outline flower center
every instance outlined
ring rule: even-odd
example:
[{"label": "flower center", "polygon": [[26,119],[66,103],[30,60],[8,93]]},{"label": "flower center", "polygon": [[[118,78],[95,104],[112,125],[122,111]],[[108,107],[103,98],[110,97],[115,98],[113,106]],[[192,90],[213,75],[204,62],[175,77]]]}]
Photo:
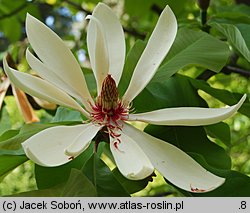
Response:
[{"label": "flower center", "polygon": [[95,104],[91,106],[92,108],[91,116],[92,118],[92,122],[97,123],[97,124],[106,126],[111,136],[115,138],[118,137],[115,132],[116,130],[120,130],[122,127],[124,119],[125,120],[127,120],[128,116],[129,109],[122,102],[119,98],[119,94],[116,85],[115,80],[111,77],[110,73],[104,80],[102,84],[101,94],[97,97]]}]

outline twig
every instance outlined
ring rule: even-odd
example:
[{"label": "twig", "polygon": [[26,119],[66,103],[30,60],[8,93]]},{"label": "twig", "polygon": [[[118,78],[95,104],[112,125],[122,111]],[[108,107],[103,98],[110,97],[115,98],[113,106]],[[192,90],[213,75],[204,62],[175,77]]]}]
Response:
[{"label": "twig", "polygon": [[223,67],[222,72],[226,74],[235,73],[237,73],[248,78],[250,77],[250,71],[248,70],[241,69],[241,68],[228,65],[228,66]]},{"label": "twig", "polygon": [[141,33],[137,31],[136,30],[131,28],[131,29],[124,27],[123,26],[124,32],[125,32],[133,36],[135,36],[141,39],[145,39],[146,35],[146,33]]},{"label": "twig", "polygon": [[[241,68],[228,65],[224,67],[223,67],[221,71],[221,73],[227,74],[227,75],[232,73],[236,73],[241,75],[242,76],[249,78],[250,78],[250,71],[248,70],[241,69]],[[197,79],[203,80],[207,80],[211,77],[217,73],[215,72],[210,70],[206,70],[198,76]]]},{"label": "twig", "polygon": [[205,81],[209,79],[211,77],[216,74],[215,72],[207,69],[208,70],[206,70],[203,72],[197,77],[195,78],[201,80],[205,80]]}]

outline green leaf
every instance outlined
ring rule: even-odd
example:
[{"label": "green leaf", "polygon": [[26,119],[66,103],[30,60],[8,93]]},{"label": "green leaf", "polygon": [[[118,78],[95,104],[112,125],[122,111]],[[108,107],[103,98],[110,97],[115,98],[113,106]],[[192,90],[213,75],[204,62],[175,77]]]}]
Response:
[{"label": "green leaf", "polygon": [[207,196],[216,197],[249,197],[250,195],[250,177],[235,171],[229,171],[227,172],[221,173],[226,179],[225,183],[220,187],[210,192],[204,194],[200,194],[200,196],[204,196],[209,197]]},{"label": "green leaf", "polygon": [[73,168],[71,171],[69,178],[61,194],[61,196],[68,197],[77,197],[84,196],[91,197],[96,196],[96,191],[94,186],[84,174],[79,170]]},{"label": "green leaf", "polygon": [[97,195],[100,196],[104,196],[108,197],[113,196],[111,197],[118,196],[129,196],[129,194],[116,179],[112,172],[110,170],[108,166],[94,153],[82,170],[83,172],[89,179],[94,185],[96,187]]},{"label": "green leaf", "polygon": [[[200,89],[214,97],[226,104],[229,105],[233,105],[237,103],[243,95],[241,94],[236,93],[232,93],[227,90],[219,89],[214,88],[209,86],[209,84],[204,81],[195,79],[189,78],[190,82],[195,88]],[[250,104],[248,98],[247,98],[241,107],[238,111],[243,114],[249,117],[250,117]]]},{"label": "green leaf", "polygon": [[134,70],[139,59],[147,43],[140,40],[137,40],[133,47],[130,50],[127,55],[125,63],[124,68],[120,82],[118,88],[120,95],[123,95],[125,92],[128,86]]},{"label": "green leaf", "polygon": [[9,131],[5,131],[0,137],[0,143],[3,141],[7,140],[15,136],[19,133],[20,130],[7,130]]},{"label": "green leaf", "polygon": [[112,172],[115,177],[123,187],[129,194],[132,194],[139,191],[143,189],[147,186],[148,182],[153,180],[151,176],[148,177],[142,180],[130,180],[123,176],[119,171],[117,167],[116,168],[112,170]]},{"label": "green leaf", "polygon": [[56,122],[69,121],[82,121],[81,114],[79,111],[68,109],[70,108],[60,107],[62,106],[58,107],[55,115],[53,119],[52,118],[52,122]]},{"label": "green leaf", "polygon": [[47,189],[35,190],[22,193],[16,194],[13,196],[32,197],[91,197],[96,196],[96,192],[94,187],[93,185],[88,179],[81,171],[76,169],[72,169],[69,178],[66,183],[60,184],[56,186]]},{"label": "green leaf", "polygon": [[[231,44],[250,62],[250,49],[249,51],[250,45],[248,47],[242,35],[240,30],[235,26],[230,24],[223,24],[215,23],[211,23],[210,25],[215,28],[224,35]],[[242,24],[240,29],[244,29],[245,34],[247,33],[249,36],[250,32],[250,25],[244,24],[243,26]]]},{"label": "green leaf", "polygon": [[222,141],[225,145],[230,146],[231,144],[231,136],[230,129],[229,125],[223,122],[221,122],[219,123],[206,126],[205,125],[206,132],[207,130],[208,135],[214,138],[217,138]]},{"label": "green leaf", "polygon": [[249,6],[244,4],[232,4],[228,5],[224,5],[220,7],[217,8],[217,13],[210,17],[210,20],[226,23],[243,23],[250,24],[250,20],[249,16],[250,16],[249,10]]},{"label": "green leaf", "polygon": [[212,172],[220,176],[225,178],[226,180],[224,184],[218,188],[210,192],[196,194],[198,193],[190,193],[186,192],[184,193],[191,194],[194,196],[209,197],[207,196],[216,197],[249,197],[250,195],[250,177],[248,177],[248,176],[235,171],[215,169],[207,165],[204,159],[201,155],[192,153],[191,156],[197,160],[200,164],[204,166]]},{"label": "green leaf", "polygon": [[95,78],[92,70],[85,68],[84,71],[84,75],[87,85],[88,88],[92,97],[96,97],[97,95],[97,91],[96,80]]},{"label": "green leaf", "polygon": [[45,189],[53,187],[59,184],[67,181],[70,175],[72,168],[79,169],[81,169],[83,166],[88,160],[92,154],[93,152],[93,144],[91,144],[82,154],[70,162],[61,166],[55,167],[44,167],[37,165],[35,165],[35,173],[37,185],[39,189]]},{"label": "green leaf", "polygon": [[60,125],[72,125],[80,123],[75,121],[70,121],[68,122],[62,122],[47,124],[27,124],[23,125],[19,132],[19,130],[12,130],[8,131],[1,136],[0,137],[0,154],[11,154],[16,155],[25,154],[22,150],[21,143],[23,142],[33,135],[47,128]]},{"label": "green leaf", "polygon": [[[169,107],[193,106],[207,106],[206,102],[202,99],[200,97],[197,92],[190,83],[187,77],[178,74],[178,75],[173,76],[164,82],[152,82],[133,100],[133,106],[138,114],[140,112],[145,112],[158,109]],[[145,100],[146,100],[154,104],[145,104]]]},{"label": "green leaf", "polygon": [[10,120],[10,116],[6,108],[7,107],[3,107],[1,110],[0,115],[1,120],[0,121],[0,135],[6,131],[6,130],[10,129],[12,125],[11,124]]},{"label": "green leaf", "polygon": [[[250,48],[250,39],[249,35],[250,29],[250,24],[236,24],[236,26],[240,32],[248,48],[249,51]],[[250,21],[250,18],[249,19]]]},{"label": "green leaf", "polygon": [[188,3],[190,4],[190,2],[188,2],[185,0],[177,0],[179,1],[173,0],[146,0],[148,1],[142,0],[135,0],[137,1],[131,0],[126,0],[125,3],[125,9],[128,14],[129,12],[130,17],[138,19],[145,18],[143,17],[147,16],[151,17],[152,14],[149,13],[155,13],[155,10],[151,8],[153,7],[153,6],[158,8],[158,13],[161,9],[162,11],[166,5],[169,5],[175,14],[176,15],[181,15],[185,8]]},{"label": "green leaf", "polygon": [[190,153],[194,153],[203,156],[207,164],[214,168],[219,169],[227,170],[231,168],[231,161],[229,157],[223,148],[212,142],[208,139],[205,131],[203,127],[188,127],[174,126],[170,127],[164,126],[156,126],[150,125],[146,127],[145,131],[150,134],[154,136],[170,143],[176,146],[181,149],[185,152],[189,154]]},{"label": "green leaf", "polygon": [[250,195],[250,177],[247,176],[238,172],[230,170],[220,170],[213,168],[207,164],[203,156],[198,154],[192,153],[191,156],[202,165],[213,173],[217,174],[217,175],[225,178],[225,182],[223,185],[216,189],[212,191],[205,193],[192,193],[185,191],[181,189],[177,189],[180,191],[186,196],[203,197],[249,197]]},{"label": "green leaf", "polygon": [[208,140],[204,128],[200,127],[177,127],[155,126],[150,125],[144,130],[154,136],[162,139],[178,147],[187,153],[192,157],[205,168],[211,172],[219,176],[226,178],[226,182],[220,187],[211,192],[198,194],[194,193],[189,193],[179,189],[181,191],[187,196],[213,196],[217,197],[222,196],[250,196],[250,178],[247,176],[235,171],[230,171],[231,167],[231,162],[229,157],[226,153],[224,149],[212,142]]},{"label": "green leaf", "polygon": [[[141,18],[147,16],[149,13],[152,5],[155,4],[158,6],[163,7],[166,5],[165,0],[146,0],[148,1],[142,0],[135,0],[137,1],[131,0],[126,0],[125,3],[125,8],[126,12],[130,14],[130,16],[138,18]],[[139,10],[137,9],[140,8]]]},{"label": "green leaf", "polygon": [[[8,131],[7,133],[0,137],[0,146],[1,151],[3,152],[3,150],[11,150],[13,154],[22,154],[24,153],[20,151],[21,148],[22,150],[21,143],[23,142],[33,135],[49,127],[51,127],[55,125],[53,124],[25,124],[20,130],[18,134],[16,134],[18,130],[14,132],[12,131]],[[15,151],[17,151],[18,149],[18,152]]]},{"label": "green leaf", "polygon": [[3,32],[6,37],[12,42],[18,41],[20,39],[22,31],[22,27],[20,22],[18,20],[16,16],[12,16],[12,17],[7,18],[0,21],[0,24]]},{"label": "green leaf", "polygon": [[18,166],[22,164],[26,161],[28,160],[26,156],[19,156],[7,155],[4,155],[0,156],[0,177],[2,177],[7,174]]},{"label": "green leaf", "polygon": [[20,193],[11,195],[13,197],[59,197],[61,193],[62,189],[61,186],[57,186],[52,188],[39,190],[34,190]]},{"label": "green leaf", "polygon": [[228,59],[230,52],[227,44],[213,37],[206,33],[200,31],[196,31],[184,28],[181,28],[178,32],[175,41],[161,67],[160,67],[152,81],[161,82],[167,79],[175,73],[184,67],[188,65],[197,65],[214,71],[219,72],[226,63]]}]

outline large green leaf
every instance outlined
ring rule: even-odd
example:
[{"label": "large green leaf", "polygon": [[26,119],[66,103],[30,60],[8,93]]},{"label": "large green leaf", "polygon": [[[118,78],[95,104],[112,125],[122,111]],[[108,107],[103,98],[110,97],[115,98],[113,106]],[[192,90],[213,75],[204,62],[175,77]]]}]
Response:
[{"label": "large green leaf", "polygon": [[232,4],[228,5],[222,5],[216,9],[217,11],[217,13],[212,16],[211,16],[209,21],[214,21],[224,23],[235,23],[235,24],[239,23],[243,23],[250,24],[250,13],[249,6],[244,4]]},{"label": "large green leaf", "polygon": [[0,154],[11,154],[15,155],[24,154],[22,150],[21,143],[23,142],[33,135],[47,128],[60,125],[70,125],[79,124],[79,122],[77,121],[70,121],[66,122],[61,122],[45,124],[26,124],[22,126],[20,130],[10,130],[6,132],[1,136],[0,137]]},{"label": "large green leaf", "polygon": [[208,135],[214,138],[217,138],[222,141],[225,145],[230,146],[231,142],[231,138],[230,129],[229,125],[223,122],[221,122],[219,123],[206,126],[205,127],[206,130]]},{"label": "large green leaf", "polygon": [[[46,128],[54,126],[56,124],[26,124],[19,130],[21,131],[15,130],[11,130],[4,133],[0,138],[0,149],[3,154],[4,154],[3,151],[9,150],[13,151],[13,154],[22,154],[24,153],[20,151],[21,147],[21,143],[33,135],[45,129]],[[15,151],[19,150],[18,151],[18,152]]]},{"label": "large green leaf", "polygon": [[0,25],[5,36],[12,42],[18,41],[20,39],[22,32],[22,28],[21,24],[18,20],[16,16],[12,16],[7,19],[4,19],[0,21]]},{"label": "large green leaf", "polygon": [[[236,104],[243,95],[241,94],[236,93],[232,93],[226,90],[221,89],[217,89],[210,86],[207,82],[190,78],[189,79],[191,83],[196,89],[200,89],[214,97],[226,104],[228,105],[232,105]],[[243,114],[249,117],[250,117],[250,104],[248,98],[247,98],[241,107],[238,111]]]},{"label": "large green leaf", "polygon": [[46,189],[37,190],[25,192],[13,195],[16,197],[16,196],[29,197],[89,197],[96,196],[96,192],[94,187],[93,185],[88,179],[81,171],[76,169],[72,169],[69,178],[66,182],[50,188]]},{"label": "large green leaf", "polygon": [[94,185],[96,187],[97,195],[100,196],[104,196],[108,197],[112,196],[129,196],[129,194],[117,180],[106,164],[100,159],[96,153],[94,153],[82,170],[83,172],[89,179]]},{"label": "large green leaf", "polygon": [[[242,36],[245,41],[246,44],[248,48],[249,51],[250,47],[250,39],[249,35],[250,31],[250,24],[245,24],[239,23],[241,24],[236,24],[236,26],[239,30]],[[249,19],[250,21],[250,18]]]},{"label": "large green leaf", "polygon": [[209,169],[211,172],[215,173],[220,176],[225,178],[226,180],[224,184],[218,188],[210,192],[206,193],[198,193],[200,194],[194,193],[189,193],[185,192],[183,193],[189,194],[193,194],[190,196],[200,196],[209,197],[207,196],[216,197],[249,197],[250,195],[250,177],[239,172],[230,170],[220,170],[211,167],[205,162],[204,157],[198,154],[192,153],[191,156],[195,159],[202,165]]},{"label": "large green leaf", "polygon": [[35,173],[37,185],[39,189],[45,189],[53,187],[59,184],[67,181],[70,175],[72,168],[79,169],[81,169],[91,156],[93,152],[93,144],[91,144],[87,150],[86,150],[79,156],[70,162],[61,166],[55,167],[44,167],[37,165],[35,165]]},{"label": "large green leaf", "polygon": [[120,82],[118,88],[120,95],[123,95],[125,92],[128,86],[134,70],[139,59],[147,43],[140,40],[137,40],[133,47],[130,50],[127,55],[125,63],[124,68]]},{"label": "large green leaf", "polygon": [[[150,10],[152,5],[155,4],[162,7],[166,4],[165,1],[166,0],[146,0],[148,1],[140,0],[135,0],[137,1],[131,0],[126,0],[125,3],[125,8],[126,12],[130,14],[130,16],[134,18],[135,16],[138,20],[138,18],[142,18],[149,15]],[[137,9],[140,8],[139,10]]]},{"label": "large green leaf", "polygon": [[[133,102],[133,107],[136,112],[142,112],[149,111],[162,108],[170,107],[193,106],[202,106],[206,107],[208,105],[204,101],[198,94],[196,89],[194,89],[192,85],[186,77],[178,74],[178,75],[173,76],[164,82],[152,82],[137,96]],[[144,104],[146,99],[146,102],[149,104]],[[154,103],[150,105],[149,103]]]},{"label": "large green leaf", "polygon": [[[250,177],[235,171],[229,171],[227,172],[221,172],[221,176],[222,174],[226,179],[225,183],[220,187],[213,191],[203,194],[198,195],[198,196],[202,196],[223,197],[249,197],[250,195]],[[197,196],[197,194],[194,195]]]},{"label": "large green leaf", "polygon": [[147,132],[156,137],[173,144],[184,151],[188,153],[196,153],[202,155],[206,161],[207,164],[214,168],[219,169],[231,169],[231,161],[229,157],[226,153],[224,149],[209,140],[203,127],[192,127],[170,126],[172,127],[164,126],[158,126],[150,125],[144,130]]},{"label": "large green leaf", "polygon": [[58,107],[55,115],[52,120],[52,122],[56,122],[69,121],[82,121],[81,114],[79,111],[74,110],[67,108],[63,107],[59,106],[61,107]]},{"label": "large green leaf", "polygon": [[[61,195],[62,187],[60,186],[55,186],[57,187],[48,188],[50,189],[35,190],[24,192],[23,192],[16,194],[11,195],[11,196],[16,197],[59,197]],[[9,194],[8,198],[10,196]]]},{"label": "large green leaf", "polygon": [[11,126],[10,116],[5,106],[1,108],[0,117],[0,135],[6,131],[11,128],[12,124]]},{"label": "large green leaf", "polygon": [[28,160],[26,156],[19,156],[7,155],[4,155],[0,156],[0,177],[2,177],[4,176],[17,167],[22,164],[26,161]]},{"label": "large green leaf", "polygon": [[128,14],[129,12],[130,17],[138,19],[144,18],[146,16],[153,15],[149,13],[151,12],[150,11],[155,13],[157,11],[154,11],[153,6],[157,8],[158,8],[158,13],[167,5],[169,5],[176,15],[182,15],[180,14],[184,11],[187,4],[191,4],[195,1],[189,0],[188,2],[185,0],[177,0],[179,1],[171,0],[146,0],[148,1],[142,0],[135,0],[137,1],[131,0],[126,0],[125,3],[125,9]]},{"label": "large green leaf", "polygon": [[18,137],[19,133],[20,130],[9,130],[5,132],[0,136],[0,155],[22,155],[24,154],[23,149],[19,146],[17,145],[19,144],[14,141],[18,141]]},{"label": "large green leaf", "polygon": [[178,32],[174,43],[169,53],[154,77],[152,80],[153,81],[161,82],[167,79],[182,68],[188,65],[197,65],[214,71],[219,72],[226,63],[228,59],[230,51],[227,44],[206,33],[201,31],[197,31],[184,28],[181,28]]},{"label": "large green leaf", "polygon": [[202,155],[194,153],[190,153],[191,156],[202,165],[208,169],[213,173],[216,173],[217,175],[225,178],[225,182],[223,185],[216,189],[206,193],[192,193],[179,189],[185,196],[206,197],[249,197],[250,195],[250,177],[247,176],[238,172],[230,170],[220,170],[213,168],[206,163],[206,161]]},{"label": "large green leaf", "polygon": [[208,140],[204,128],[200,127],[177,127],[155,126],[150,125],[144,130],[152,135],[171,143],[180,148],[187,153],[192,157],[205,168],[211,172],[219,176],[226,178],[226,182],[222,186],[211,192],[198,194],[194,193],[189,193],[180,189],[186,196],[240,196],[250,196],[250,178],[247,176],[235,171],[230,171],[231,167],[230,157],[228,156],[223,148]]},{"label": "large green leaf", "polygon": [[245,36],[249,41],[250,27],[250,25],[244,24],[238,25],[240,26],[239,30],[235,25],[230,24],[214,23],[209,24],[216,29],[224,35],[227,39],[233,46],[235,48],[250,62],[250,45],[248,42],[248,46],[240,30],[244,31],[244,34],[246,35],[247,34],[249,36]]},{"label": "large green leaf", "polygon": [[89,197],[96,196],[96,191],[94,186],[89,180],[81,171],[76,169],[72,169],[68,180],[61,194],[63,196],[68,197],[72,197],[87,196]]},{"label": "large green leaf", "polygon": [[139,191],[143,189],[147,186],[148,182],[153,180],[151,176],[148,177],[142,180],[130,180],[123,176],[119,171],[117,167],[116,168],[112,170],[112,174],[113,173],[115,177],[123,187],[129,194],[132,194]]}]

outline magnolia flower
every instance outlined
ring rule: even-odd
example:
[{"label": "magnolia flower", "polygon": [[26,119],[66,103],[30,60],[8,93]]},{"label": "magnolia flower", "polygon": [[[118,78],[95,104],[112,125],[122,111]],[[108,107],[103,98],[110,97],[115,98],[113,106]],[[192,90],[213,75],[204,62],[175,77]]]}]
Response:
[{"label": "magnolia flower", "polygon": [[95,8],[92,15],[87,16],[89,23],[87,35],[87,45],[91,64],[97,85],[97,99],[92,98],[86,84],[84,76],[79,65],[71,52],[57,35],[37,19],[28,14],[26,20],[26,30],[28,39],[33,49],[39,58],[35,57],[27,48],[26,57],[30,66],[41,78],[17,71],[9,67],[6,60],[4,60],[4,68],[11,81],[18,87],[32,95],[57,104],[77,110],[89,120],[87,124],[84,120],[82,124],[71,126],[57,126],[46,129],[34,135],[21,144],[27,156],[37,164],[44,166],[58,166],[66,163],[78,156],[87,148],[98,131],[108,131],[110,140],[110,149],[114,157],[117,166],[122,174],[129,179],[136,180],[142,179],[152,174],[155,169],[176,186],[185,190],[193,192],[200,192],[209,191],[223,184],[225,179],[212,174],[201,166],[187,154],[173,145],[139,130],[131,125],[126,121],[140,121],[160,125],[183,125],[192,126],[207,125],[219,122],[231,116],[238,110],[245,100],[245,96],[235,105],[230,107],[214,109],[189,107],[169,108],[138,114],[130,114],[129,106],[133,100],[146,86],[165,57],[174,41],[177,30],[177,24],[175,16],[168,5],[163,10],[133,73],[130,83],[123,97],[119,97],[117,87],[122,74],[125,57],[125,41],[122,27],[118,19],[111,9],[103,3],[99,3]]}]

